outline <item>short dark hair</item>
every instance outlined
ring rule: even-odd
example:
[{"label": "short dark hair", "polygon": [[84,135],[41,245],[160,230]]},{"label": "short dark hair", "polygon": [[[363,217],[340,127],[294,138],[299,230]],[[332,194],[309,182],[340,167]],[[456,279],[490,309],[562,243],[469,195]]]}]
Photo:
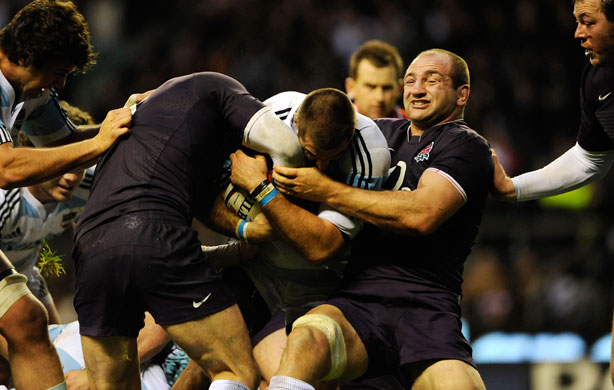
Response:
[{"label": "short dark hair", "polygon": [[450,76],[454,88],[458,88],[460,86],[465,84],[470,85],[470,75],[467,63],[463,58],[456,54],[447,50],[437,48],[433,49],[426,50],[418,54],[417,58],[423,55],[433,53],[437,53],[447,55],[450,59],[452,63],[451,71]]},{"label": "short dark hair", "polygon": [[73,64],[79,72],[84,73],[94,64],[97,54],[93,52],[88,26],[83,16],[71,1],[53,0],[34,0],[19,11],[12,19],[0,32],[0,47],[9,59],[13,63],[40,69],[46,65],[61,61],[67,61]]},{"label": "short dark hair", "polygon": [[[600,0],[601,11],[603,12],[609,22],[614,22],[614,0]],[[572,6],[576,6],[575,5],[578,0],[571,0]],[[579,0],[582,1],[584,0]]]},{"label": "short dark hair", "polygon": [[381,68],[391,65],[395,67],[397,78],[400,79],[403,77],[403,62],[398,51],[394,46],[379,40],[369,40],[361,45],[351,56],[349,70],[349,77],[356,79],[359,65],[362,60],[365,59],[372,63],[376,67]]},{"label": "short dark hair", "polygon": [[354,132],[356,121],[355,109],[349,97],[343,92],[337,89],[331,88],[323,88],[311,92],[305,99],[299,108],[297,116],[299,137],[303,137],[308,133],[310,138],[317,146],[320,150],[329,150],[337,148],[344,142],[351,138]]}]

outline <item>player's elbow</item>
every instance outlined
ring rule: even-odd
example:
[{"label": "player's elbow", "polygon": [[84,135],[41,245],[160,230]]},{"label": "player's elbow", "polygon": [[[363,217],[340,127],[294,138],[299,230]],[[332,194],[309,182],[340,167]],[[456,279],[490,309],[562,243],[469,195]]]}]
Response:
[{"label": "player's elbow", "polygon": [[303,255],[306,260],[312,265],[317,266],[323,265],[329,261],[335,258],[336,253],[332,251],[325,248],[319,249],[314,247],[314,249],[307,251]]},{"label": "player's elbow", "polygon": [[402,217],[399,221],[399,231],[407,235],[420,236],[426,236],[434,233],[440,225],[440,221],[436,217],[429,214],[424,214],[416,215],[415,214]]}]

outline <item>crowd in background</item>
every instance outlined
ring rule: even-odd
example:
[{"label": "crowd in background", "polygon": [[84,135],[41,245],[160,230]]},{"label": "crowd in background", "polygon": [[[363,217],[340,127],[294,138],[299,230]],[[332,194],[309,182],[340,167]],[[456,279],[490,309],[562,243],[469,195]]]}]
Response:
[{"label": "crowd in background", "polygon": [[[579,122],[579,79],[586,60],[573,35],[575,24],[570,3],[554,0],[501,2],[481,1],[436,1],[432,2],[321,0],[233,0],[176,0],[172,2],[133,0],[75,0],[89,22],[95,48],[99,53],[99,62],[87,75],[75,77],[59,95],[93,114],[99,121],[110,107],[120,107],[131,93],[152,89],[171,77],[204,70],[223,72],[240,80],[254,95],[262,99],[284,90],[308,91],[322,87],[343,88],[351,53],[366,40],[376,38],[396,45],[405,61],[426,48],[439,47],[455,51],[467,60],[472,76],[471,100],[465,115],[467,122],[491,142],[510,176],[544,165],[573,145]],[[562,198],[518,204],[489,202],[478,242],[466,265],[463,303],[472,338],[493,330],[533,332],[575,331],[590,343],[609,331],[612,305],[612,261],[614,254],[614,221],[609,199],[613,193],[614,178],[607,179]],[[6,0],[0,3],[0,26],[28,1]],[[70,292],[70,276],[52,281],[52,288]]]}]

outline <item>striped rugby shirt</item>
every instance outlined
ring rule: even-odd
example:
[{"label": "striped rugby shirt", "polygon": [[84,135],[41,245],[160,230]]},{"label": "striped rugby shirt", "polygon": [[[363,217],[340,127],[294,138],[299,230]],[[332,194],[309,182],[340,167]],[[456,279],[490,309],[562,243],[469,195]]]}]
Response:
[{"label": "striped rugby shirt", "polygon": [[[322,266],[315,266],[309,263],[289,244],[281,240],[260,244],[258,261],[248,261],[245,266],[252,279],[272,310],[277,306],[287,307],[307,303],[302,301],[336,288],[337,283],[327,283],[323,286],[316,287],[313,282],[314,278],[321,282],[328,280],[320,271],[335,273],[340,281],[348,252],[338,260],[333,260]],[[381,131],[373,121],[364,115],[358,114],[355,133],[347,149],[340,159],[331,162],[325,173],[334,179],[358,188],[379,190],[387,176],[390,165],[390,155],[387,143]],[[360,230],[363,224],[361,220],[346,215],[326,205],[300,201],[300,205],[336,226],[347,238],[352,239]],[[264,103],[271,108],[282,121],[297,133],[293,117],[307,95],[290,91],[280,93],[268,99]]]},{"label": "striped rugby shirt", "polygon": [[35,146],[43,146],[68,136],[74,131],[74,126],[68,119],[66,113],[59,104],[57,93],[52,89],[46,89],[38,96],[34,98],[25,98],[25,100],[17,100],[16,92],[4,75],[0,71],[0,144],[12,142],[18,129],[22,129]]},{"label": "striped rugby shirt", "polygon": [[71,227],[81,213],[89,194],[95,167],[91,167],[86,170],[84,178],[69,200],[62,202],[55,202],[43,204],[31,194],[27,187],[17,188],[9,190],[0,190],[0,248],[6,255],[18,271],[28,276],[32,275],[37,272],[33,267],[37,264],[38,256],[42,246],[42,240],[51,238],[60,234]]}]

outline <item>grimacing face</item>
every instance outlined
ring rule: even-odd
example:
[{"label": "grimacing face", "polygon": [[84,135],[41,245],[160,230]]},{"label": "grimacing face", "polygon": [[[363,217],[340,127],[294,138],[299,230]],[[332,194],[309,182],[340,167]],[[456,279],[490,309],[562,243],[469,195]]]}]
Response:
[{"label": "grimacing face", "polygon": [[393,111],[401,92],[401,85],[400,81],[397,77],[395,68],[392,64],[382,67],[377,67],[371,63],[368,59],[362,59],[358,65],[355,79],[350,78],[346,79],[346,89],[348,93],[353,99],[360,113],[372,119],[390,116]]},{"label": "grimacing face", "polygon": [[577,0],[574,5],[574,14],[577,24],[574,37],[579,40],[581,45],[585,50],[585,56],[587,56],[593,66],[608,65],[614,64],[614,23],[608,21],[604,13],[602,12],[600,0]]},{"label": "grimacing face", "polygon": [[451,61],[448,56],[437,53],[426,53],[416,58],[410,65],[407,70],[404,81],[404,101],[405,109],[412,123],[412,128],[423,131],[437,124],[445,122],[454,117],[458,111],[457,100],[457,91],[453,86],[452,80],[449,75],[451,68]]},{"label": "grimacing face", "polygon": [[84,178],[85,171],[81,169],[63,175],[53,179],[34,186],[29,187],[31,193],[42,203],[61,202],[69,200]]}]

